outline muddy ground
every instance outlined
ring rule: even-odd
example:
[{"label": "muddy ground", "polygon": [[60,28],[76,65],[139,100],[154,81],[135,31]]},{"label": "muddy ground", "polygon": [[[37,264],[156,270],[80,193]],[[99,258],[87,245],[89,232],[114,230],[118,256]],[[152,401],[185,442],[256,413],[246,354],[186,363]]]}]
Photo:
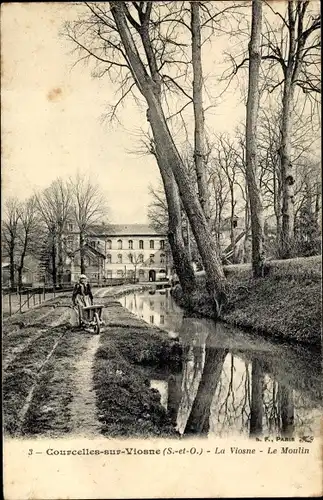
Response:
[{"label": "muddy ground", "polygon": [[181,347],[176,341],[170,340],[165,332],[155,327],[151,327],[125,310],[115,298],[135,289],[130,285],[108,289],[100,289],[95,292],[95,303],[104,304],[103,314],[106,325],[99,336],[78,327],[76,313],[71,307],[71,299],[69,295],[58,297],[24,313],[15,315],[3,321],[3,407],[4,427],[6,435],[32,437],[39,436],[56,437],[69,435],[89,437],[102,436],[176,436],[175,430],[160,402],[160,393],[151,387],[147,375],[147,367],[151,368],[170,365],[175,369],[181,367]]}]

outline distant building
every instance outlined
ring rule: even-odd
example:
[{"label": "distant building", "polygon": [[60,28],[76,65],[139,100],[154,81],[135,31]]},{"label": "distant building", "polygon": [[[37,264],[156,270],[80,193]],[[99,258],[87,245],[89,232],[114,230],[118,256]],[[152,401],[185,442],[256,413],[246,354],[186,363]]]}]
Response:
[{"label": "distant building", "polygon": [[[141,281],[155,281],[157,272],[164,270],[168,271],[170,265],[166,250],[167,236],[156,231],[146,224],[111,224],[94,226],[87,232],[85,261],[86,273],[90,280],[101,281],[113,278],[132,278]],[[80,272],[79,234],[72,224],[69,223],[65,237],[66,257],[65,266],[65,273],[69,274],[72,282],[78,279]]]},{"label": "distant building", "polygon": [[117,225],[111,224],[105,234],[105,274],[106,278],[119,278],[123,277],[140,279],[139,281],[156,281],[156,273],[162,270],[167,270],[168,266],[166,250],[166,235],[158,232],[153,229],[148,225],[142,224]]},{"label": "distant building", "polygon": [[[13,286],[10,282],[10,263],[8,263],[4,262],[3,264],[2,262],[2,287],[3,287]],[[30,285],[33,283],[34,279],[34,272],[29,268],[25,266],[24,267],[22,273],[22,284],[25,285]],[[18,270],[16,265],[15,268],[15,273],[14,271],[15,278],[15,282],[17,285],[18,281]]]}]

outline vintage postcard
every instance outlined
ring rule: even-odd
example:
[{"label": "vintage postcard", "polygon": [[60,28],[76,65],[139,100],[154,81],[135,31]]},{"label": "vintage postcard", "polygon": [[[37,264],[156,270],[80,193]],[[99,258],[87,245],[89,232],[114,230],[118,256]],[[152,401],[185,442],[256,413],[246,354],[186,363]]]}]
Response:
[{"label": "vintage postcard", "polygon": [[322,495],[321,302],[321,74],[320,5],[315,0],[263,1],[201,1],[9,2],[1,4],[2,96],[2,209],[1,213],[3,369],[4,495],[6,500],[161,498],[313,497]]}]

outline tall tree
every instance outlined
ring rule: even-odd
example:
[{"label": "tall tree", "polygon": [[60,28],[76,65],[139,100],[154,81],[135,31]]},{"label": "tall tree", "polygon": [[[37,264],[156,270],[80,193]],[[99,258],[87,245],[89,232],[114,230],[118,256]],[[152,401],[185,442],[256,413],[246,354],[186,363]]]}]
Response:
[{"label": "tall tree", "polygon": [[194,125],[194,161],[196,173],[198,190],[200,202],[206,218],[209,222],[210,218],[210,205],[208,184],[205,163],[205,124],[203,104],[203,77],[201,45],[201,33],[200,10],[199,2],[191,1],[191,35],[193,79],[193,93]]},{"label": "tall tree", "polygon": [[34,248],[33,247],[38,243],[37,241],[40,227],[38,214],[36,208],[36,198],[33,196],[20,205],[20,215],[18,235],[19,247],[19,256],[17,265],[18,279],[18,286],[22,287],[22,276],[26,257],[29,252],[33,252]]},{"label": "tall tree", "polygon": [[[167,36],[152,39],[151,33],[155,25],[152,21],[151,16],[154,5],[150,2],[134,2],[130,5],[126,2],[116,2],[110,1],[110,13],[105,10],[88,4],[91,14],[91,24],[94,40],[98,37],[100,44],[103,36],[104,43],[103,54],[101,45],[97,52],[93,39],[86,30],[85,41],[79,42],[75,29],[70,29],[68,33],[70,39],[89,55],[106,64],[105,71],[121,70],[126,68],[127,74],[126,81],[132,80],[131,89],[135,85],[144,98],[148,107],[147,115],[152,131],[155,144],[158,148],[159,166],[165,175],[171,169],[179,189],[180,196],[189,220],[206,272],[208,288],[215,301],[217,311],[220,315],[221,307],[226,298],[226,291],[227,285],[219,257],[215,252],[213,238],[196,192],[189,177],[174,141],[162,105],[162,85],[166,80],[176,86],[176,78],[162,77],[161,68],[161,54],[170,54],[170,48],[174,54],[174,43],[168,43]],[[74,28],[81,26],[83,35],[85,30],[85,24],[83,19],[83,25],[79,22]],[[178,48],[182,44],[176,44]]]},{"label": "tall tree", "polygon": [[249,68],[248,91],[246,122],[246,163],[245,168],[250,204],[251,226],[252,232],[252,261],[253,273],[256,278],[262,276],[263,266],[263,212],[261,196],[259,186],[257,182],[257,124],[259,104],[259,79],[261,59],[260,45],[261,43],[262,19],[262,0],[252,0],[252,15],[251,36],[249,46]]},{"label": "tall tree", "polygon": [[52,262],[51,266],[53,279],[54,284],[62,285],[63,267],[63,235],[67,221],[72,216],[72,200],[70,186],[60,178],[58,178],[50,184],[51,185],[40,193],[36,195],[37,208],[40,214],[41,218],[47,229],[49,239],[51,240],[51,258]]},{"label": "tall tree", "polygon": [[20,204],[16,198],[10,198],[5,202],[4,207],[2,225],[2,232],[3,254],[8,256],[9,260],[10,268],[10,286],[13,288],[15,285],[15,274],[16,264],[15,259],[17,251],[18,239],[18,233],[20,217],[21,215]]},{"label": "tall tree", "polygon": [[91,183],[91,180],[82,176],[78,173],[74,179],[70,178],[69,185],[70,191],[72,195],[72,214],[77,226],[79,234],[79,243],[80,261],[81,273],[86,273],[85,258],[86,235],[92,225],[97,223],[107,216],[107,208],[106,201],[100,190],[99,185]]},{"label": "tall tree", "polygon": [[178,187],[175,180],[172,170],[167,162],[163,161],[162,152],[159,145],[155,144],[155,154],[160,171],[166,196],[168,212],[168,238],[172,253],[173,260],[180,282],[182,288],[188,299],[196,287],[194,271],[191,264],[189,255],[185,246],[183,236],[182,217],[182,213]]},{"label": "tall tree", "polygon": [[309,12],[310,0],[288,0],[287,11],[283,16],[280,12],[275,12],[281,21],[280,28],[280,36],[273,32],[269,32],[265,46],[266,51],[263,58],[280,65],[282,72],[282,78],[277,85],[283,85],[282,96],[281,134],[279,154],[281,164],[282,186],[282,220],[281,243],[281,257],[286,258],[291,257],[294,232],[294,194],[295,174],[291,154],[291,145],[293,133],[293,120],[295,105],[295,93],[298,85],[306,94],[312,93],[317,94],[321,93],[319,64],[320,54],[320,36],[319,31],[321,26],[320,13]]}]

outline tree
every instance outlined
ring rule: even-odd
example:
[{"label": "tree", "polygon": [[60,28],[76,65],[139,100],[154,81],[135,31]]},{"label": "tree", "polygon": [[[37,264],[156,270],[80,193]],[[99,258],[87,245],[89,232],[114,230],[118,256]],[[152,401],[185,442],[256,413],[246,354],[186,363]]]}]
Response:
[{"label": "tree", "polygon": [[166,233],[168,226],[168,211],[167,202],[164,189],[162,185],[160,185],[156,188],[151,187],[153,186],[149,186],[149,192],[151,200],[148,206],[148,210],[147,215],[151,226],[157,231]]},{"label": "tree", "polygon": [[246,163],[245,168],[250,204],[251,223],[252,235],[252,261],[253,273],[256,278],[263,275],[263,223],[262,204],[259,187],[257,183],[257,169],[258,165],[257,150],[257,124],[260,92],[259,91],[259,77],[261,60],[260,45],[261,41],[262,19],[262,0],[253,0],[252,5],[252,17],[251,36],[249,46],[249,71],[248,92],[246,122]]},{"label": "tree", "polygon": [[19,223],[21,215],[20,204],[17,198],[10,198],[5,202],[4,209],[4,218],[2,222],[2,240],[3,244],[4,254],[8,256],[9,260],[10,268],[10,286],[13,288],[15,285],[15,270],[16,264],[15,259],[17,251],[18,239],[18,235]]},{"label": "tree", "polygon": [[39,229],[40,227],[38,214],[36,208],[36,198],[33,196],[20,205],[19,228],[18,227],[19,256],[17,265],[18,279],[18,286],[22,287],[22,276],[26,255],[34,250],[34,245],[38,244]]},{"label": "tree", "polygon": [[281,132],[280,148],[279,152],[281,165],[282,187],[282,220],[281,243],[281,257],[286,258],[291,257],[292,244],[294,233],[294,193],[295,175],[291,157],[291,144],[293,132],[292,128],[296,88],[300,87],[305,94],[315,93],[320,94],[319,66],[320,62],[320,35],[315,33],[321,29],[320,13],[309,13],[310,0],[289,0],[285,15],[275,12],[281,20],[280,31],[280,37],[272,30],[268,34],[265,46],[266,52],[263,58],[280,65],[283,77],[275,86],[283,84],[282,99]]},{"label": "tree", "polygon": [[155,147],[155,153],[158,166],[159,166],[165,192],[167,202],[168,214],[168,240],[171,248],[173,260],[181,286],[188,299],[196,287],[194,271],[192,267],[189,254],[184,243],[182,221],[182,210],[178,187],[175,181],[173,173],[167,162],[163,162],[160,146],[156,142]]},{"label": "tree", "polygon": [[[135,85],[145,100],[148,107],[147,118],[150,124],[158,157],[158,164],[162,177],[170,179],[170,171],[174,177],[198,247],[206,272],[208,289],[215,301],[217,313],[220,314],[222,305],[226,298],[226,291],[227,285],[219,257],[214,251],[214,245],[212,235],[198,197],[192,185],[170,131],[162,105],[162,84],[167,78],[162,79],[160,62],[161,54],[169,53],[170,49],[174,52],[174,43],[167,45],[167,36],[156,40],[151,38],[151,30],[155,29],[151,17],[153,6],[153,2],[133,2],[132,7],[136,13],[136,19],[130,9],[130,4],[123,2],[116,2],[110,1],[110,14],[99,7],[87,4],[91,14],[90,28],[92,31],[91,35],[86,30],[86,40],[80,43],[74,29],[69,30],[69,38],[90,56],[105,63],[105,71],[111,72],[118,67],[121,72],[124,68],[127,73],[127,82],[132,81],[130,92]],[[95,39],[104,40],[103,53],[102,44],[97,52],[95,46]],[[171,82],[176,86],[176,81],[172,77]],[[84,34],[84,19],[82,29]]]},{"label": "tree", "polygon": [[142,257],[143,258],[142,254],[137,254],[129,253],[128,256],[129,262],[133,265],[134,269],[134,282],[136,282],[137,276],[137,266],[143,263]]},{"label": "tree", "polygon": [[77,226],[79,234],[79,242],[80,262],[81,272],[83,275],[86,271],[85,264],[85,255],[86,235],[92,225],[99,222],[101,219],[107,215],[107,210],[106,201],[101,193],[98,185],[91,182],[90,179],[83,177],[78,173],[74,179],[70,179],[69,183],[69,187],[72,197],[72,214]]},{"label": "tree", "polygon": [[[216,204],[217,226],[217,233],[221,233],[224,212],[224,208],[227,208],[229,213],[230,235],[230,241],[233,254],[233,262],[235,264],[236,244],[235,218],[237,215],[237,209],[239,197],[239,191],[241,190],[243,194],[244,187],[243,185],[245,181],[244,176],[245,171],[242,165],[241,156],[238,145],[226,134],[220,134],[216,136],[212,149],[212,166],[215,171],[216,178],[219,184],[218,188]],[[220,185],[223,191],[219,192]]]},{"label": "tree", "polygon": [[47,229],[48,238],[51,242],[50,246],[51,262],[51,269],[54,285],[58,284],[62,285],[64,251],[63,250],[63,236],[66,224],[72,214],[72,201],[70,185],[59,178],[51,183],[49,187],[42,191],[42,193],[36,195],[36,200],[37,208],[41,218]]},{"label": "tree", "polygon": [[192,48],[193,88],[194,129],[194,162],[195,166],[198,190],[200,202],[206,218],[209,222],[210,217],[209,194],[205,163],[205,140],[203,98],[203,74],[202,65],[201,42],[201,34],[200,7],[199,2],[193,1],[190,2],[191,8],[191,34],[192,40],[191,44]]}]

